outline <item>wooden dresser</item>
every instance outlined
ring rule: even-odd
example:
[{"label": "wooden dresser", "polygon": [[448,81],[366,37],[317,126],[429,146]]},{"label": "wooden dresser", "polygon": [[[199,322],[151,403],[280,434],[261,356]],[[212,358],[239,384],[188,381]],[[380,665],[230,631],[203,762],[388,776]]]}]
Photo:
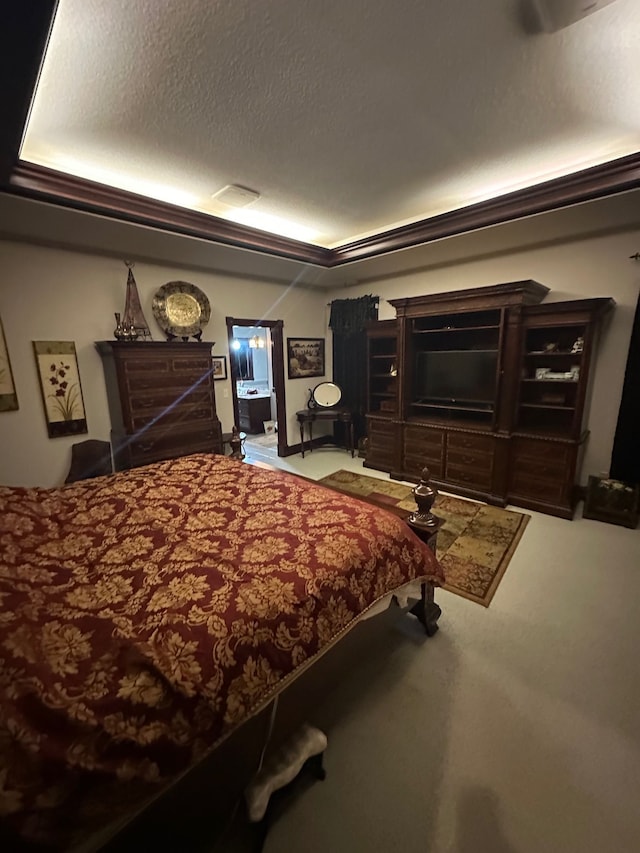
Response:
[{"label": "wooden dresser", "polygon": [[139,342],[104,341],[95,343],[103,361],[112,429],[111,437],[116,471],[197,452],[223,453],[221,426],[217,416],[211,362],[211,343]]}]

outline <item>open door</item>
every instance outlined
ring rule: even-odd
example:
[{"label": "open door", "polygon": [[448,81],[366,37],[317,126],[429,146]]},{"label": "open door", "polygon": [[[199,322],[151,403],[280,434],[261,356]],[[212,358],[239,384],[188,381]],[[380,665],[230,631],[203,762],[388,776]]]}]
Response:
[{"label": "open door", "polygon": [[[236,336],[234,328],[243,328],[268,329],[271,349],[270,357],[271,373],[270,379],[271,390],[275,396],[276,416],[278,427],[278,443],[277,448],[278,456],[286,456],[288,445],[286,422],[286,408],[284,374],[283,335],[283,320],[266,320],[226,317],[227,332],[229,344],[230,364],[234,417],[235,424],[239,426],[240,420],[237,386],[239,381],[243,381],[242,367],[243,361],[239,358],[234,357],[234,340]],[[248,377],[248,370],[244,377]]]}]

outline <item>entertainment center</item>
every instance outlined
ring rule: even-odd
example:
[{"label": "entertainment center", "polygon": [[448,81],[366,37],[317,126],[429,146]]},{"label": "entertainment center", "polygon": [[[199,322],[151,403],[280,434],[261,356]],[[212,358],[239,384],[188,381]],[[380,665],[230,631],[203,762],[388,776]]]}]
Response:
[{"label": "entertainment center", "polygon": [[576,480],[589,430],[585,428],[591,369],[602,319],[614,306],[614,300],[604,297],[541,304],[550,288],[529,280],[458,291],[391,300],[397,319],[371,322],[368,327],[368,448],[365,466],[389,472],[392,478],[417,481],[424,466],[428,466],[434,482],[444,489],[501,506],[509,503],[572,519],[577,497]]}]

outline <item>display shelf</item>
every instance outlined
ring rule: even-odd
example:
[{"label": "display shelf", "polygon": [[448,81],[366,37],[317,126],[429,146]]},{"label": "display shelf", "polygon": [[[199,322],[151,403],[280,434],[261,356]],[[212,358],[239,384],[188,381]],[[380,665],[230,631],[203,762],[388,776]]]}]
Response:
[{"label": "display shelf", "polygon": [[536,403],[521,403],[521,408],[538,409],[550,410],[567,411],[575,411],[576,406],[567,406],[550,404]]},{"label": "display shelf", "polygon": [[[528,279],[499,285],[388,300],[397,313],[397,320],[378,323],[369,332],[369,435],[373,436],[371,456],[365,464],[407,480],[415,477],[418,462],[427,458],[443,484],[455,492],[502,505],[510,502],[566,518],[572,518],[587,416],[587,406],[597,330],[601,320],[614,304],[608,297],[541,303],[549,289]],[[384,370],[397,366],[397,381]],[[381,360],[380,354],[392,356],[388,361]]]},{"label": "display shelf", "polygon": [[413,330],[413,333],[419,335],[426,335],[469,332],[484,330],[500,330],[500,325],[479,325],[477,326],[448,326],[430,329],[421,329],[417,328]]}]

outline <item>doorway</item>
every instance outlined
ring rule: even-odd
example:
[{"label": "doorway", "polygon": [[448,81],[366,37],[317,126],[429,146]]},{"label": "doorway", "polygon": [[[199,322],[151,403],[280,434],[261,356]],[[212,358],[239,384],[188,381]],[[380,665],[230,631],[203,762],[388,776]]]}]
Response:
[{"label": "doorway", "polygon": [[[234,417],[235,424],[241,428],[241,422],[249,423],[246,399],[252,407],[260,408],[265,405],[254,398],[263,397],[266,390],[271,401],[271,418],[277,425],[277,456],[287,456],[288,439],[287,441],[283,345],[283,321],[226,317]],[[263,425],[258,421],[252,428],[264,433]],[[242,418],[240,410],[239,400],[243,400]],[[266,357],[263,362],[261,350]],[[267,368],[264,375],[264,361]]]}]

